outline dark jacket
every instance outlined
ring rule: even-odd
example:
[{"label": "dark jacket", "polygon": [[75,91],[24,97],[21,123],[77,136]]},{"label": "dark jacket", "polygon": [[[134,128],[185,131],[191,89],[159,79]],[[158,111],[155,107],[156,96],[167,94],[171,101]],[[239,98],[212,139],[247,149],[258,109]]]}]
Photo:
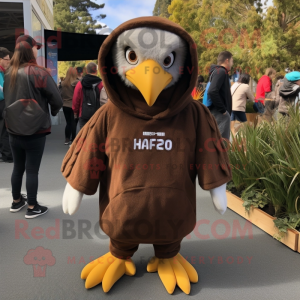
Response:
[{"label": "dark jacket", "polygon": [[76,85],[79,81],[80,80],[73,81],[70,85],[66,86],[62,84],[60,90],[61,96],[63,100],[63,106],[66,107],[72,108],[72,101],[74,93],[74,92]]},{"label": "dark jacket", "polygon": [[225,67],[216,65],[212,65],[209,74],[210,76],[215,69],[215,71],[212,77],[211,82],[208,93],[208,97],[211,99],[213,104],[208,109],[216,108],[219,112],[223,114],[227,111],[230,115],[232,111],[232,101],[230,80],[228,72]]},{"label": "dark jacket", "polygon": [[295,84],[292,82],[288,81],[286,77],[283,80],[283,84],[280,86],[279,91],[279,105],[278,110],[280,113],[284,113],[287,114],[288,112],[289,106],[291,105],[293,106],[298,95],[300,91],[300,86]]},{"label": "dark jacket", "polygon": [[81,117],[82,113],[82,106],[84,94],[84,88],[92,88],[92,85],[98,83],[98,89],[96,89],[96,98],[100,100],[100,94],[101,90],[103,87],[102,81],[98,76],[88,74],[84,76],[84,78],[80,81],[78,81],[75,87],[72,103],[72,108],[75,114]]},{"label": "dark jacket", "polygon": [[[51,133],[51,126],[48,103],[50,106],[52,116],[56,116],[61,108],[63,104],[57,85],[54,81],[52,77],[46,69],[40,66],[34,65],[29,68],[28,66],[20,68],[17,75],[15,85],[13,89],[10,88],[10,82],[11,76],[9,71],[5,75],[4,90],[5,104],[6,108],[17,100],[24,99],[30,99],[34,98],[38,103],[42,109],[46,112],[48,117],[45,121],[45,124],[50,124],[50,126],[46,129],[36,132],[36,134],[40,133],[44,133],[48,134]],[[29,72],[29,79],[32,95],[31,95],[28,87],[27,76]],[[8,132],[12,133],[7,129]]]}]

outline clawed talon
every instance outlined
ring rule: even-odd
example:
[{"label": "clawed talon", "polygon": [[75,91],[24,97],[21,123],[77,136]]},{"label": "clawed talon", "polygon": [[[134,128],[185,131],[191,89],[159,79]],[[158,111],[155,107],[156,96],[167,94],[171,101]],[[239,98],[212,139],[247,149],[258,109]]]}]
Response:
[{"label": "clawed talon", "polygon": [[101,257],[91,262],[84,267],[81,273],[81,278],[86,279],[85,286],[88,290],[89,289],[101,283],[102,281],[102,287],[104,292],[108,292],[115,283],[117,281],[125,274],[129,276],[135,275],[136,269],[134,264],[132,260],[130,259],[127,260],[114,257],[109,251],[108,253]]},{"label": "clawed talon", "polygon": [[185,259],[178,253],[175,257],[167,259],[158,259],[157,257],[153,257],[147,266],[147,272],[154,272],[158,271],[159,276],[169,294],[173,293],[177,284],[182,291],[186,294],[189,294],[191,289],[190,282],[194,283],[198,282],[198,275],[196,271],[192,265]]}]

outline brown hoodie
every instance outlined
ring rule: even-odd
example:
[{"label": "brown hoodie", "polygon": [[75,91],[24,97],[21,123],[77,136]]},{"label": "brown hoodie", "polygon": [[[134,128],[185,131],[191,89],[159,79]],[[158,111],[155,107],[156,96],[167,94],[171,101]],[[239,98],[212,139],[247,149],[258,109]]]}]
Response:
[{"label": "brown hoodie", "polygon": [[[223,145],[216,121],[207,108],[192,98],[191,93],[197,81],[197,53],[194,41],[182,27],[166,19],[158,17],[142,17],[126,22],[113,31],[102,45],[99,54],[99,68],[109,99],[106,105],[101,107],[79,133],[65,157],[61,169],[63,175],[73,188],[87,195],[95,195],[100,181],[100,227],[114,240],[126,243],[153,243],[167,244],[180,240],[193,230],[196,222],[196,176],[202,189],[210,190],[228,182],[231,178],[228,157]],[[110,72],[112,65],[112,46],[120,34],[127,30],[141,27],[155,28],[175,33],[187,42],[188,52],[182,76],[175,85],[161,92],[153,106],[149,107],[139,91],[126,86],[115,72]]]}]

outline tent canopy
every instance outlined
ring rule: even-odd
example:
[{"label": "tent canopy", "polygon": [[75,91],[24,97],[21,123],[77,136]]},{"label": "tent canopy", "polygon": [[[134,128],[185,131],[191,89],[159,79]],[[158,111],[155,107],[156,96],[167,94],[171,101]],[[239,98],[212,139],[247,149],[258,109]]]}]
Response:
[{"label": "tent canopy", "polygon": [[57,53],[58,57],[58,61],[65,61],[88,60],[94,60],[98,58],[99,50],[101,46],[107,35],[85,34],[74,33],[64,32],[52,30],[44,30],[45,46],[45,58],[47,51],[47,42],[57,42],[58,47],[58,51]]}]

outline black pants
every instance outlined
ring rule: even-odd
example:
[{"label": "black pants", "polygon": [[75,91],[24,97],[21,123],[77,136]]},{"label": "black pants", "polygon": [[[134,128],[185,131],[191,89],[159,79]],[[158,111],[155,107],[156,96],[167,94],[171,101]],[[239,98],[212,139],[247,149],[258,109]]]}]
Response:
[{"label": "black pants", "polygon": [[6,101],[2,100],[0,102],[0,153],[2,154],[2,158],[4,161],[8,160],[12,160],[12,153],[9,142],[9,136],[7,131],[6,128],[4,118],[3,120],[2,116],[5,106],[5,102]]},{"label": "black pants", "polygon": [[84,119],[80,117],[79,120],[79,124],[81,130],[84,126],[89,120]]},{"label": "black pants", "polygon": [[[63,110],[66,121],[65,134],[65,138],[70,140],[72,141],[75,139],[76,135],[76,131],[78,120],[79,119],[74,119],[74,113],[72,109],[72,108],[63,106]],[[72,139],[71,137],[72,135]]]},{"label": "black pants", "polygon": [[13,173],[11,179],[12,191],[12,195],[14,200],[18,200],[20,196],[24,171],[26,170],[26,185],[28,204],[31,205],[35,205],[37,202],[38,180],[38,176],[40,165],[42,158],[44,150],[46,138],[45,134],[40,134],[29,136],[21,136],[9,134],[9,140],[12,151],[14,163]]}]

